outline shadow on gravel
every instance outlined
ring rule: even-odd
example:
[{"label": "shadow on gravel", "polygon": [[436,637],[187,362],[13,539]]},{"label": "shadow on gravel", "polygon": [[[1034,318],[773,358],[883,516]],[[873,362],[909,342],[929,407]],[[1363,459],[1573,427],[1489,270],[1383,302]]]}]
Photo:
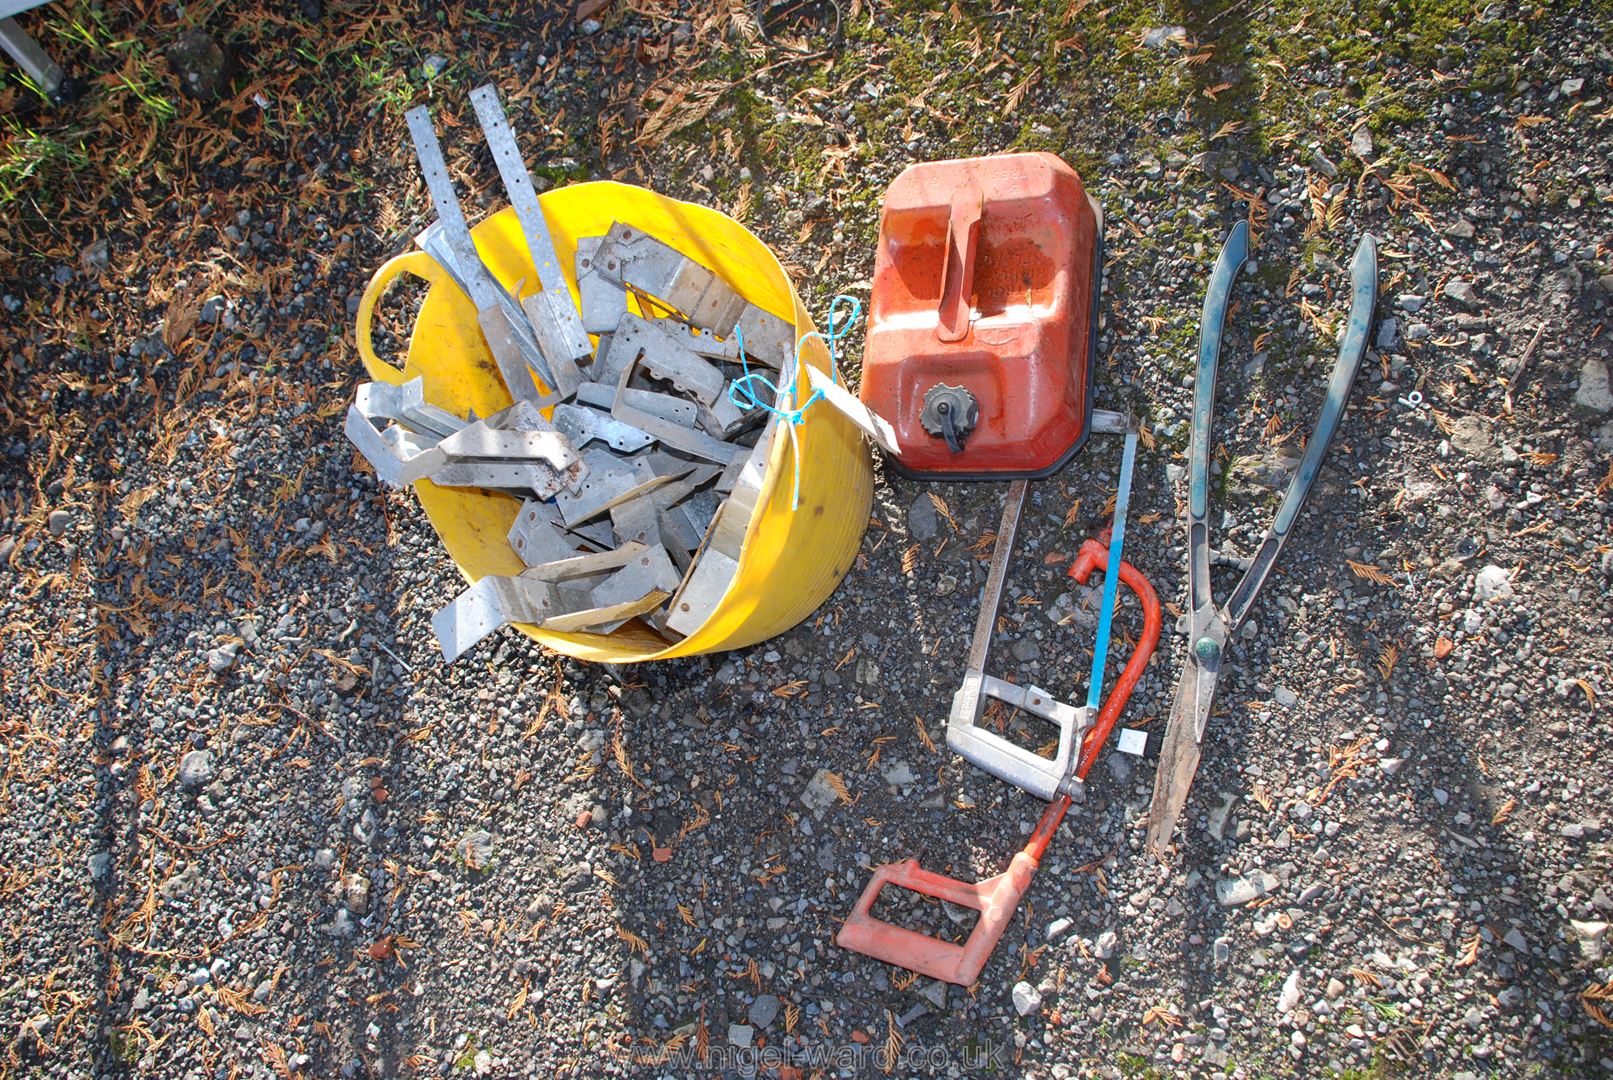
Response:
[{"label": "shadow on gravel", "polygon": [[[118,1075],[157,1067],[152,1032],[188,1031],[262,1044],[265,1060],[330,1076],[357,1060],[380,1075],[398,1075],[409,1052],[417,1005],[392,929],[406,903],[409,869],[420,853],[417,818],[392,799],[421,787],[408,734],[408,675],[385,658],[405,655],[387,613],[403,590],[385,546],[346,565],[320,554],[308,521],[328,522],[330,550],[356,552],[362,538],[347,526],[357,504],[345,454],[317,449],[341,446],[338,427],[307,412],[308,424],[295,433],[309,460],[306,490],[336,493],[325,516],[303,496],[269,507],[244,480],[261,464],[248,459],[203,497],[204,478],[224,471],[196,437],[187,440],[177,464],[196,478],[196,491],[153,490],[140,503],[101,507],[96,530],[96,600],[111,617],[99,637],[95,664],[111,689],[95,711],[99,850],[110,854],[96,892],[96,1074]],[[339,990],[337,977],[370,968],[364,994]],[[218,1060],[216,1045],[193,1051],[202,1063]],[[368,612],[350,620],[342,611],[350,600]],[[200,414],[192,433],[208,431]]]}]

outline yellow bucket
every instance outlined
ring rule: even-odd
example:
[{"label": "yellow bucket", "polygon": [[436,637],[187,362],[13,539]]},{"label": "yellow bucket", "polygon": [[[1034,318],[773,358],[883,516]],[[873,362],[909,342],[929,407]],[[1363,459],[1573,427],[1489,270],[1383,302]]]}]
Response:
[{"label": "yellow bucket", "polygon": [[[835,410],[818,405],[796,427],[800,458],[798,509],[791,510],[795,481],[794,447],[783,422],[771,421],[763,436],[771,440],[765,482],[744,541],[734,581],[708,621],[674,645],[635,621],[610,634],[556,632],[521,624],[518,629],[555,651],[590,661],[619,663],[674,658],[743,647],[781,633],[804,619],[825,601],[851,567],[868,521],[872,495],[872,464],[859,431]],[[357,348],[371,380],[393,384],[423,376],[425,400],[463,417],[471,409],[484,418],[512,403],[479,330],[475,307],[427,254],[412,250],[378,268],[361,299],[356,326]],[[815,327],[778,260],[758,238],[723,213],[615,182],[593,182],[548,192],[540,197],[561,266],[575,294],[574,256],[578,238],[604,234],[615,221],[633,225],[673,246],[730,282],[747,300],[794,323],[798,338]],[[485,575],[517,575],[525,568],[505,538],[520,508],[517,499],[477,489],[448,488],[422,481],[415,485],[421,504],[449,554],[471,583]],[[406,363],[401,371],[376,357],[371,339],[374,307],[390,283],[405,271],[430,283],[411,334]],[[506,288],[535,285],[536,273],[513,210],[507,208],[478,224],[472,232],[485,264]],[[804,349],[804,358],[825,371],[831,364],[821,339],[813,338]],[[797,370],[794,401],[804,401],[811,390],[806,375]]]}]

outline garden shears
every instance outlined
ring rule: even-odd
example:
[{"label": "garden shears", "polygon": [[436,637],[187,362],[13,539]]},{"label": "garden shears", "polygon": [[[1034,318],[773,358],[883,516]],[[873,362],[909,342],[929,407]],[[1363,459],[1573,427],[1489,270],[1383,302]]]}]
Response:
[{"label": "garden shears", "polygon": [[[1351,263],[1352,296],[1347,325],[1323,405],[1300,462],[1271,524],[1251,559],[1212,558],[1208,532],[1209,465],[1215,385],[1222,335],[1232,286],[1249,253],[1249,227],[1241,220],[1230,232],[1216,262],[1203,306],[1188,468],[1188,610],[1181,623],[1189,646],[1166,725],[1148,823],[1147,848],[1162,857],[1185,805],[1188,792],[1202,756],[1204,738],[1228,640],[1240,629],[1268,578],[1317,477],[1330,443],[1337,431],[1367,347],[1377,291],[1377,244],[1371,235],[1363,235]],[[1217,605],[1211,592],[1211,561],[1241,567],[1244,572],[1226,605]]]}]

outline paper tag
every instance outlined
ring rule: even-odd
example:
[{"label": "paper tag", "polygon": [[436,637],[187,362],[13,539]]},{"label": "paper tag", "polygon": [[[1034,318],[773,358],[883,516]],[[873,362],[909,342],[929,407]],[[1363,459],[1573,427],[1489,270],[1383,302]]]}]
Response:
[{"label": "paper tag", "polygon": [[886,452],[899,458],[901,454],[895,431],[891,424],[871,410],[830,376],[829,374],[808,363],[806,369],[813,392],[822,392],[824,401],[851,420],[858,428]]}]

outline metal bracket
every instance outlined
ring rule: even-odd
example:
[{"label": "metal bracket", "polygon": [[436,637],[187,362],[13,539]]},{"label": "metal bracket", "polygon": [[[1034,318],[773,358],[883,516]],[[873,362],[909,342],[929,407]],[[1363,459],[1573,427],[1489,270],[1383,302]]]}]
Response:
[{"label": "metal bracket", "polygon": [[361,383],[357,388],[354,405],[362,415],[371,420],[387,419],[396,421],[418,433],[440,438],[454,433],[464,428],[468,422],[445,410],[425,402],[423,391],[423,377],[397,385],[374,382]]},{"label": "metal bracket", "polygon": [[575,488],[587,475],[587,467],[568,439],[558,431],[505,430],[492,427],[487,421],[481,421],[440,440],[436,448],[448,456],[450,464],[431,476],[432,482],[449,486],[467,486],[461,481],[465,477],[483,477],[468,486],[529,488],[540,498],[547,498],[566,488]]},{"label": "metal bracket", "polygon": [[542,291],[521,301],[554,379],[551,384],[563,396],[570,396],[582,377],[576,365],[592,356],[592,346],[559,266],[554,246],[541,205],[495,87],[487,83],[471,92],[471,101],[520,224]]},{"label": "metal bracket", "polygon": [[611,279],[650,295],[681,314],[693,325],[719,333],[729,333],[740,317],[747,302],[737,292],[712,271],[672,247],[634,227],[617,222],[613,224],[595,255],[595,268]]},{"label": "metal bracket", "polygon": [[585,478],[575,492],[562,492],[556,495],[556,505],[568,529],[572,529],[616,505],[652,491],[676,478],[669,475],[657,475],[647,460],[642,457],[624,459],[598,449],[584,452],[583,461],[588,470]]},{"label": "metal bracket", "polygon": [[753,304],[747,304],[737,323],[738,333],[730,340],[736,340],[742,335],[746,355],[752,360],[773,367],[778,367],[782,356],[794,356],[797,348],[797,339],[793,322],[786,321]]},{"label": "metal bracket", "polygon": [[658,511],[653,501],[653,494],[648,494],[616,504],[609,511],[613,531],[619,541],[638,541],[648,544],[659,543],[659,531]]},{"label": "metal bracket", "polygon": [[593,334],[611,334],[628,311],[626,289],[619,283],[598,272],[594,265],[594,257],[604,240],[604,236],[579,238],[575,258],[575,267],[584,330]]},{"label": "metal bracket", "polygon": [[648,433],[618,420],[606,413],[601,413],[585,406],[563,403],[555,407],[552,416],[555,429],[566,435],[578,449],[595,440],[602,441],[613,449],[623,453],[630,453],[647,448],[655,439]]},{"label": "metal bracket", "polygon": [[[702,459],[726,464],[749,453],[749,447],[727,443],[697,430],[667,420],[634,407],[627,393],[630,389],[627,385],[637,365],[636,358],[622,370],[618,381],[616,399],[611,412],[616,419],[650,433],[664,445]],[[613,343],[613,354],[620,344]]]},{"label": "metal bracket", "polygon": [[596,362],[595,382],[605,384],[616,382],[624,370],[639,362],[651,376],[671,383],[675,389],[693,396],[703,404],[710,405],[724,392],[727,382],[720,369],[702,358],[680,339],[689,337],[678,324],[627,314],[620,319],[611,338],[610,353],[604,362]]},{"label": "metal bracket", "polygon": [[[55,100],[65,81],[64,71],[25,30],[11,17],[0,18],[0,46],[21,67],[28,78],[32,80],[47,97]],[[8,12],[14,13],[35,5],[34,3],[0,4]]]},{"label": "metal bracket", "polygon": [[[547,380],[550,374],[543,352],[531,325],[526,311],[512,295],[495,281],[494,298],[503,317],[502,328],[495,326],[495,334],[506,330],[528,365],[536,370]],[[470,296],[470,287],[457,257],[449,244],[441,220],[431,223],[415,237],[415,244],[436,262],[460,290]],[[560,398],[545,395],[534,403],[541,407],[546,407]],[[482,273],[492,277],[478,257],[477,263]]]},{"label": "metal bracket", "polygon": [[566,537],[552,520],[548,506],[542,502],[530,500],[524,503],[507,536],[512,547],[528,567],[539,566],[569,558],[577,554],[575,541]]},{"label": "metal bracket", "polygon": [[[625,606],[640,608],[629,615],[609,618],[590,623],[580,623],[578,613],[571,616],[568,622],[575,624],[575,628],[589,628],[601,633],[610,633],[633,617],[653,611],[668,599],[679,584],[680,575],[663,547],[657,544],[647,547],[608,579],[591,590],[592,611],[619,611]],[[655,601],[645,606],[653,596]]]},{"label": "metal bracket", "polygon": [[616,603],[606,607],[580,607],[570,599],[592,602],[590,594],[568,599],[556,583],[626,567],[646,551],[645,545],[633,543],[602,554],[581,555],[535,567],[518,576],[491,575],[481,578],[433,616],[432,625],[446,661],[451,663],[494,630],[511,623],[526,623],[560,630],[577,629],[618,618],[632,618],[625,610],[642,605],[658,594],[661,598],[645,610],[651,610],[669,595],[663,590],[653,590],[633,601]]},{"label": "metal bracket", "polygon": [[485,339],[512,398],[545,405],[527,364],[534,361],[546,382],[553,387],[554,379],[542,358],[525,354],[519,345],[518,320],[498,298],[503,289],[483,265],[451,181],[427,106],[419,106],[406,112],[406,120],[418,160],[441,225],[444,241],[452,252],[462,286],[475,306]]},{"label": "metal bracket", "polygon": [[424,478],[447,462],[446,456],[434,446],[404,449],[399,438],[390,433],[402,431],[395,424],[385,432],[378,431],[356,401],[348,409],[344,429],[345,434],[375,471],[378,479],[389,486],[402,487]]}]

